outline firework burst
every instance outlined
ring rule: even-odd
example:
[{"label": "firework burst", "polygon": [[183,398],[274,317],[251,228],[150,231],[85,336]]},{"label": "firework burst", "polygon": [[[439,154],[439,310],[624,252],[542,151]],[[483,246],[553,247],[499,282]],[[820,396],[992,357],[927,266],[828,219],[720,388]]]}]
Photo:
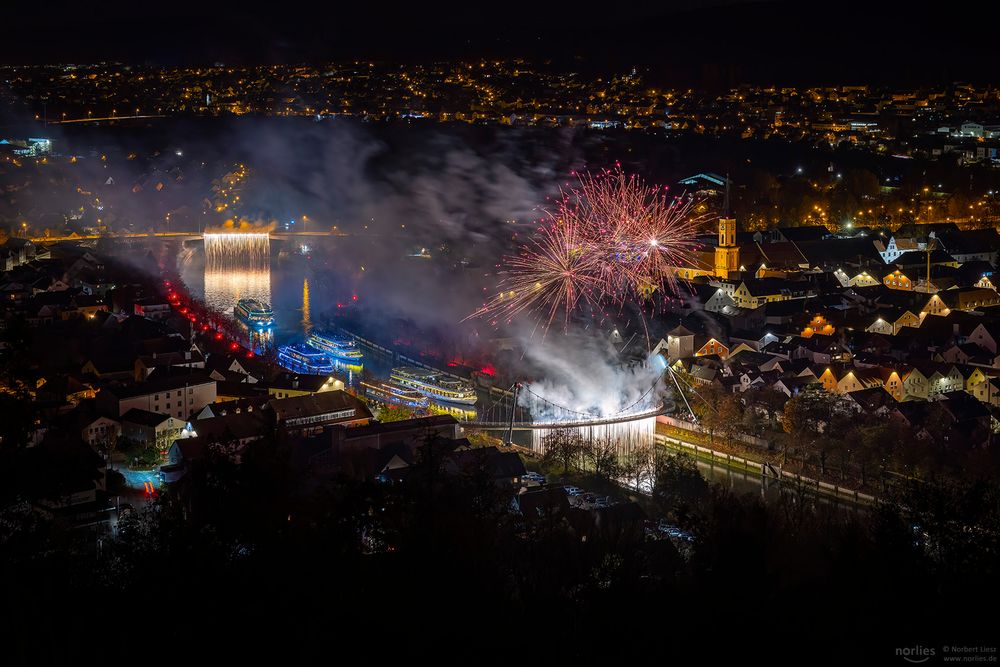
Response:
[{"label": "firework burst", "polygon": [[655,293],[674,294],[677,288],[676,267],[692,265],[692,252],[698,247],[697,236],[705,227],[707,216],[695,215],[693,209],[697,202],[688,197],[671,197],[665,188],[647,186],[635,175],[628,176],[618,168],[593,174],[578,175],[578,185],[561,191],[557,206],[545,211],[535,235],[515,256],[505,258],[498,293],[470,317],[489,317],[493,324],[525,315],[534,316],[547,330],[561,313],[565,327],[574,311],[587,307],[596,312],[607,305],[622,307],[627,303],[649,303]]}]

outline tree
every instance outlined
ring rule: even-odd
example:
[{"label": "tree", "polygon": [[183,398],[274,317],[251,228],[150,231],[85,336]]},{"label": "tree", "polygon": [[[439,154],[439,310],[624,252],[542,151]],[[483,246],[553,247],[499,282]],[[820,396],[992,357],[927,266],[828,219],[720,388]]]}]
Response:
[{"label": "tree", "polygon": [[617,448],[617,443],[609,438],[596,438],[585,445],[584,455],[585,459],[591,466],[597,476],[609,481],[617,477],[620,471],[620,467]]},{"label": "tree", "polygon": [[739,425],[742,420],[742,406],[736,396],[717,385],[712,384],[698,389],[691,404],[699,423],[709,436],[710,442],[714,443],[716,435],[722,433],[727,443],[731,436],[739,430]]},{"label": "tree", "polygon": [[485,431],[474,431],[467,434],[467,438],[473,447],[491,447],[502,448],[505,446],[502,439],[490,435]]},{"label": "tree", "polygon": [[862,485],[867,484],[868,477],[873,466],[879,465],[887,459],[899,434],[893,427],[885,423],[877,423],[860,427],[857,434],[854,459],[859,469]]},{"label": "tree", "polygon": [[414,410],[400,406],[392,406],[386,405],[378,410],[378,420],[383,423],[393,422],[406,420],[415,418],[415,414]]},{"label": "tree", "polygon": [[557,429],[546,434],[541,441],[543,452],[543,461],[562,465],[564,474],[568,473],[571,465],[579,465],[586,447],[582,438],[578,432],[567,429]]},{"label": "tree", "polygon": [[620,465],[622,475],[636,491],[640,491],[646,483],[651,484],[655,475],[656,459],[653,446],[637,444],[629,449],[626,454],[622,457]]},{"label": "tree", "polygon": [[654,501],[663,513],[676,515],[686,515],[692,505],[705,499],[709,495],[710,487],[698,470],[694,458],[682,453],[659,457],[656,462],[652,495]]}]

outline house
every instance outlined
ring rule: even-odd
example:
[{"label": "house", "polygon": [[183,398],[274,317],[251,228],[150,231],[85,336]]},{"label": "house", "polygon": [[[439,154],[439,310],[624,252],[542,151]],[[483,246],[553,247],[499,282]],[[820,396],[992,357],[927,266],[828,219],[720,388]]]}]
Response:
[{"label": "house", "polygon": [[799,395],[804,388],[817,383],[817,379],[813,374],[802,376],[796,376],[780,378],[772,385],[772,389],[782,393],[790,398]]},{"label": "house", "polygon": [[974,343],[966,343],[962,344],[953,344],[939,353],[940,360],[948,363],[957,364],[967,364],[991,366],[993,362],[993,355],[987,350]]},{"label": "house", "polygon": [[269,395],[279,399],[300,396],[305,396],[322,392],[335,391],[341,391],[345,388],[343,381],[332,376],[314,375],[302,375],[287,373],[283,373],[268,383],[267,390]]},{"label": "house", "polygon": [[186,420],[216,399],[216,382],[205,375],[193,373],[167,377],[136,384],[104,387],[97,395],[98,406],[107,414],[113,416],[121,416],[133,408],[174,416],[179,419]]},{"label": "house", "polygon": [[89,445],[96,450],[104,450],[116,443],[121,432],[121,426],[120,422],[105,416],[99,416],[81,427],[81,438]]},{"label": "house", "polygon": [[71,302],[72,308],[64,312],[64,317],[68,318],[72,316],[82,317],[88,319],[95,319],[98,313],[109,311],[108,307],[102,297],[95,295],[77,294],[72,297]]},{"label": "house", "polygon": [[986,381],[972,385],[970,393],[978,400],[995,407],[1000,407],[1000,377],[989,377]]},{"label": "house", "polygon": [[182,419],[141,409],[133,408],[122,415],[121,421],[122,436],[127,440],[147,446],[155,445],[160,451],[167,451],[171,446],[188,428],[188,423]]},{"label": "house", "polygon": [[951,309],[942,297],[945,292],[939,292],[930,296],[928,300],[919,313],[922,318],[928,315],[941,316],[947,316],[951,311]]},{"label": "house", "polygon": [[[902,255],[907,252],[923,250],[926,244],[913,238],[897,237],[893,234],[886,245],[879,250],[880,255],[886,264],[892,263]],[[880,241],[876,241],[876,247],[882,244]]]},{"label": "house", "polygon": [[6,258],[6,262],[2,269],[5,271],[9,271],[34,259],[36,254],[36,247],[34,243],[27,239],[12,237],[8,237],[0,246],[0,257]]},{"label": "house", "polygon": [[736,330],[729,337],[729,341],[733,348],[731,351],[731,356],[737,354],[737,348],[741,345],[754,352],[760,352],[768,343],[779,340],[777,336],[769,331],[764,333],[754,330]]},{"label": "house", "polygon": [[705,356],[716,355],[724,360],[729,354],[729,347],[724,343],[714,337],[710,337],[702,343],[700,339],[696,341],[701,344],[696,351],[694,356],[698,357]]},{"label": "house", "polygon": [[1000,344],[1000,323],[988,322],[984,322],[975,327],[969,335],[967,340],[978,345],[994,354],[998,354],[998,344]]},{"label": "house", "polygon": [[841,380],[838,385],[838,393],[846,394],[869,389],[877,389],[882,390],[884,385],[884,381],[882,377],[881,369],[874,369],[856,368],[849,371]]},{"label": "house", "polygon": [[770,360],[760,366],[760,371],[777,371],[784,377],[804,377],[809,376],[816,380],[817,376],[811,365],[811,361],[807,359],[784,359],[780,357],[772,357]]},{"label": "house", "polygon": [[984,308],[1000,304],[1000,294],[991,288],[975,287],[962,287],[942,291],[935,295],[943,300],[945,307],[951,310],[972,311],[978,308]]},{"label": "house", "polygon": [[268,394],[259,393],[258,395],[248,398],[243,398],[228,400],[220,400],[208,405],[191,418],[194,421],[233,414],[250,413],[263,408],[271,398]]},{"label": "house", "polygon": [[816,314],[811,318],[806,326],[802,330],[800,334],[803,338],[808,338],[814,335],[820,335],[829,336],[834,334],[837,329],[828,321],[824,315],[820,314]]},{"label": "house", "polygon": [[731,312],[738,307],[731,295],[721,288],[715,288],[714,292],[704,305],[704,310],[711,312],[726,314],[727,312]]},{"label": "house", "polygon": [[[106,490],[106,465],[102,458],[87,444],[81,440],[76,432],[57,430],[48,430],[37,445],[19,450],[16,454],[15,465],[19,482],[31,481],[23,490],[25,498],[34,505],[48,512],[67,512],[94,511],[100,493]],[[93,520],[92,513],[88,519]]]},{"label": "house", "polygon": [[824,336],[818,337],[796,339],[796,344],[791,355],[793,359],[808,359],[815,364],[845,363],[850,361],[852,355],[847,347],[832,337]]},{"label": "house", "polygon": [[897,335],[902,327],[908,327],[919,328],[922,321],[921,317],[915,314],[911,310],[898,308],[879,309],[873,322],[865,328],[865,332],[889,335]]},{"label": "house", "polygon": [[250,360],[231,354],[226,355],[218,354],[211,354],[206,361],[206,368],[214,379],[221,381],[239,381],[251,383],[256,383],[263,377],[263,373],[252,372]]},{"label": "house", "polygon": [[955,424],[972,424],[977,423],[985,427],[989,423],[990,412],[984,403],[979,401],[964,391],[955,391],[944,394],[940,403]]},{"label": "house", "polygon": [[352,427],[367,425],[373,417],[365,404],[355,397],[342,390],[334,390],[299,396],[270,400],[266,407],[273,412],[276,425],[286,431],[305,432],[314,432],[326,426],[337,425]]},{"label": "house", "polygon": [[883,279],[883,284],[891,289],[899,290],[912,291],[914,287],[913,281],[903,273],[900,269],[896,269],[885,275]]},{"label": "house", "polygon": [[898,401],[919,400],[927,400],[929,393],[929,383],[928,379],[921,370],[913,366],[907,366],[897,371],[901,381],[901,389],[900,394],[896,397]]},{"label": "house", "polygon": [[654,347],[653,354],[664,354],[667,360],[672,362],[678,359],[694,356],[695,350],[695,333],[681,325],[668,332],[666,340],[660,340],[658,344]]},{"label": "house", "polygon": [[523,462],[518,454],[514,452],[502,452],[495,447],[484,447],[480,448],[459,448],[444,456],[443,471],[448,474],[465,476],[469,477],[483,474],[500,488],[516,486],[520,486],[522,478],[526,473]]},{"label": "house", "polygon": [[732,299],[736,305],[742,308],[755,309],[768,303],[788,300],[793,298],[792,282],[779,279],[770,278],[766,279],[741,281],[732,293]]},{"label": "house", "polygon": [[975,368],[968,374],[965,384],[965,388],[966,392],[983,402],[993,404],[1000,398],[995,391],[995,381],[998,377],[998,371],[993,369],[981,368]]},{"label": "house", "polygon": [[903,381],[899,371],[893,368],[883,367],[875,367],[883,382],[883,389],[898,402],[903,400]]},{"label": "house", "polygon": [[171,315],[171,307],[169,303],[161,299],[150,297],[136,300],[133,305],[134,315],[154,320],[166,320]]},{"label": "house", "polygon": [[450,415],[435,415],[386,423],[376,423],[348,428],[329,428],[331,449],[338,452],[364,448],[373,449],[380,449],[394,443],[404,443],[413,450],[427,437],[441,437],[454,440],[460,437],[461,427],[456,418]]},{"label": "house", "polygon": [[840,283],[842,287],[873,287],[882,284],[881,276],[877,274],[874,270],[863,270],[859,272],[852,271],[849,273],[842,268],[838,268],[833,275]]},{"label": "house", "polygon": [[846,393],[847,400],[853,403],[857,406],[856,411],[867,414],[874,414],[885,415],[894,410],[896,402],[893,396],[879,387],[872,387],[868,388]]},{"label": "house", "polygon": [[[272,432],[271,413],[261,410],[249,412],[232,413],[222,416],[212,417],[191,422],[189,426],[190,440],[198,439],[202,444],[215,443],[223,443],[240,448],[244,447],[251,442],[262,439],[266,435]],[[175,463],[181,458],[173,446],[167,458],[170,462]]]},{"label": "house", "polygon": [[927,400],[936,400],[942,398],[946,394],[957,391],[963,391],[965,387],[965,378],[956,365],[952,364],[936,364],[932,362],[922,364],[921,370],[927,379],[928,395]]},{"label": "house", "polygon": [[182,352],[158,353],[139,356],[134,362],[134,378],[137,383],[147,379],[156,369],[173,367],[205,369],[205,359],[199,351],[186,350]]}]

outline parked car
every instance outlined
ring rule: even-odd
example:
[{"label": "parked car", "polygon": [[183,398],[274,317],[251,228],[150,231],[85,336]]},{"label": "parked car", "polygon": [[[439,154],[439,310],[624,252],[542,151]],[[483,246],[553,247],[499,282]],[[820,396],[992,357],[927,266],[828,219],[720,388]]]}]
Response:
[{"label": "parked car", "polygon": [[594,503],[596,499],[595,500],[595,496],[591,493],[585,493],[582,497],[582,501],[589,503]]},{"label": "parked car", "polygon": [[573,497],[580,496],[584,494],[583,490],[577,487],[573,486],[565,487],[566,492],[569,496]]},{"label": "parked car", "polygon": [[542,475],[538,473],[534,472],[526,472],[522,477],[523,480],[528,481],[540,483],[544,483],[546,478]]}]

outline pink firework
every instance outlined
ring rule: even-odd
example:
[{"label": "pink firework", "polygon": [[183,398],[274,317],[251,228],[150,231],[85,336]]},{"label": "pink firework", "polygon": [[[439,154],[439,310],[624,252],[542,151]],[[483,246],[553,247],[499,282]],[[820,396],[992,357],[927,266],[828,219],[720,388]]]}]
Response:
[{"label": "pink firework", "polygon": [[697,202],[691,198],[670,196],[665,188],[647,186],[635,175],[628,176],[617,168],[593,174],[578,175],[578,186],[563,190],[556,206],[544,211],[545,217],[535,236],[516,256],[504,259],[505,268],[498,293],[471,317],[486,316],[507,321],[524,314],[534,315],[548,328],[560,312],[565,326],[574,311],[582,307],[597,311],[605,304],[644,303],[650,301],[654,293],[677,293],[676,268],[692,265],[692,253],[698,247],[697,235],[703,231],[708,218],[693,212]]},{"label": "pink firework", "polygon": [[694,214],[695,199],[669,196],[666,188],[647,187],[637,175],[628,176],[618,169],[580,176],[580,186],[573,193],[587,211],[595,251],[601,254],[608,287],[603,296],[621,303],[637,298],[648,299],[653,292],[676,293],[676,267],[691,266],[691,253],[699,247],[697,235],[704,230],[708,217]]},{"label": "pink firework", "polygon": [[570,314],[584,303],[594,305],[597,297],[603,290],[600,280],[601,272],[597,255],[592,251],[590,241],[574,218],[548,220],[539,227],[535,236],[523,247],[518,255],[505,258],[505,269],[496,295],[471,317],[489,316],[495,319],[502,318],[509,322],[518,315],[528,314],[541,320],[547,329],[561,312],[563,316],[564,324],[568,324]]}]

